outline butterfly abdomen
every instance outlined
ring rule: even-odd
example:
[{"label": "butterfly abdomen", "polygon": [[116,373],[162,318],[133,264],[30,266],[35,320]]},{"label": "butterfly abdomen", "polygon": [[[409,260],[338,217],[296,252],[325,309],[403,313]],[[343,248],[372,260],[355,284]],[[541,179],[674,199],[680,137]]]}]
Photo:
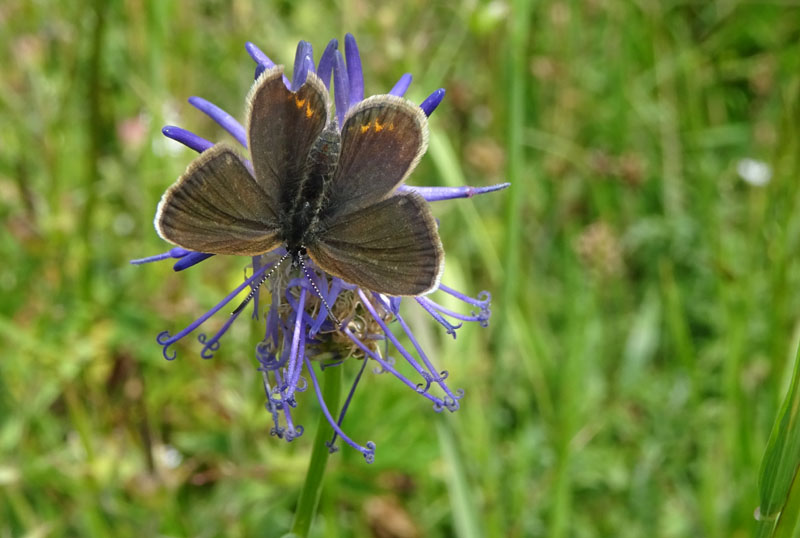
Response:
[{"label": "butterfly abdomen", "polygon": [[338,163],[340,148],[340,137],[333,123],[321,133],[311,149],[305,167],[294,198],[291,202],[287,212],[288,217],[284,226],[284,233],[287,246],[290,251],[295,251],[302,247],[314,243],[320,214],[326,197],[326,185],[332,177]]}]

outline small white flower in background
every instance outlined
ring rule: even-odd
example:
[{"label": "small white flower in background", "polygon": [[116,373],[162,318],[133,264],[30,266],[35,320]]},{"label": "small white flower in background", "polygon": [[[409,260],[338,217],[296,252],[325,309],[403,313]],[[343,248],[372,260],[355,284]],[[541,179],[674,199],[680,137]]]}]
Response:
[{"label": "small white flower in background", "polygon": [[754,186],[764,186],[769,182],[772,176],[772,169],[766,162],[748,158],[745,158],[738,161],[737,166],[737,173],[746,182]]},{"label": "small white flower in background", "polygon": [[183,455],[178,449],[171,445],[164,445],[156,452],[156,456],[160,463],[169,469],[175,469],[183,462]]}]

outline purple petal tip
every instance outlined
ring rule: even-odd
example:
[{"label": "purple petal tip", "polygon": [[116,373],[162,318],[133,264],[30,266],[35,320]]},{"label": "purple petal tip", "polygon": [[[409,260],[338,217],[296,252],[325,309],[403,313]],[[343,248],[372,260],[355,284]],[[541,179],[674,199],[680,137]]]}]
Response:
[{"label": "purple petal tip", "polygon": [[246,50],[253,60],[260,65],[264,65],[267,69],[275,66],[274,62],[259,48],[253,43],[248,41],[245,45]]},{"label": "purple petal tip", "polygon": [[173,270],[178,272],[193,266],[215,255],[214,254],[198,252],[190,252],[173,265]]},{"label": "purple petal tip", "polygon": [[362,65],[359,50],[355,39],[353,35],[349,33],[345,35],[345,53],[350,96],[348,105],[353,106],[364,99],[364,85]]},{"label": "purple petal tip", "polygon": [[406,92],[412,81],[412,75],[409,73],[405,73],[398,81],[394,86],[389,92],[389,94],[401,97],[405,95]]},{"label": "purple petal tip", "polygon": [[318,75],[325,85],[327,89],[330,89],[330,80],[335,58],[334,54],[338,47],[338,40],[332,39],[328,44],[320,58],[317,71]]},{"label": "purple petal tip", "polygon": [[433,112],[439,105],[442,101],[446,93],[445,89],[441,88],[434,92],[420,104],[420,107],[426,115],[426,116],[430,116]]},{"label": "purple petal tip", "polygon": [[198,152],[202,152],[208,149],[214,145],[213,143],[189,131],[179,127],[170,125],[162,127],[162,134],[168,138],[172,139]]}]

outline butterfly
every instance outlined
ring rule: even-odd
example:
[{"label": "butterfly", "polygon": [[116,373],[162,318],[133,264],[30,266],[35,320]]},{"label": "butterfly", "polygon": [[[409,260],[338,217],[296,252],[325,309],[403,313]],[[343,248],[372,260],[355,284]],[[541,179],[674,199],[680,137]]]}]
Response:
[{"label": "butterfly", "polygon": [[409,101],[389,94],[366,98],[348,111],[339,130],[335,119],[331,119],[329,93],[320,78],[310,71],[304,84],[295,91],[288,90],[283,81],[283,65],[262,72],[247,96],[247,134],[251,160],[246,162],[233,148],[222,142],[203,152],[162,196],[154,221],[157,232],[165,240],[186,249],[214,254],[258,256],[283,245],[295,259],[308,255],[320,270],[365,289],[396,296],[422,295],[437,288],[443,270],[444,254],[435,220],[426,200],[418,193],[397,191],[427,150],[428,127],[425,112]]}]

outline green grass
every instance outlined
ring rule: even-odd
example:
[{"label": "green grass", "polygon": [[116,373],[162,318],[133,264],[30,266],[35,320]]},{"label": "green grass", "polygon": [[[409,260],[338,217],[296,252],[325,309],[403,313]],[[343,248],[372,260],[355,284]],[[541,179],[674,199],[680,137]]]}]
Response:
[{"label": "green grass", "polygon": [[[6,0],[0,8],[0,261],[0,536],[279,536],[290,528],[320,410],[308,393],[297,414],[307,433],[291,445],[272,438],[251,344],[257,324],[238,323],[212,361],[203,361],[192,338],[178,346],[178,360],[164,362],[155,335],[180,328],[211,306],[241,280],[243,261],[217,258],[177,275],[166,265],[130,266],[127,260],[164,251],[151,225],[156,202],[195,155],[160,136],[161,125],[175,123],[216,141],[228,136],[184,100],[199,94],[241,118],[254,67],[242,45],[251,39],[278,62],[290,63],[298,39],[309,39],[319,54],[329,39],[353,32],[362,51],[368,94],[386,91],[407,70],[415,75],[410,97],[418,101],[441,86],[449,93],[431,120],[431,146],[410,183],[434,185],[514,183],[508,191],[434,205],[447,255],[446,282],[473,295],[484,288],[494,293],[491,327],[464,326],[455,342],[409,306],[405,312],[433,357],[467,393],[457,414],[436,415],[427,403],[387,377],[368,374],[347,417],[348,433],[379,446],[373,466],[349,448],[332,455],[312,536],[389,536],[386,521],[408,520],[420,536],[585,537],[739,537],[756,533],[755,510],[762,501],[772,509],[791,497],[777,535],[793,536],[799,494],[789,486],[798,466],[797,381],[792,385],[800,323],[800,8],[791,3],[567,1],[343,3],[155,0],[61,2]],[[742,157],[766,161],[774,171],[769,185],[754,188],[737,177],[736,164]],[[166,465],[174,449],[182,456],[179,466]]]}]

